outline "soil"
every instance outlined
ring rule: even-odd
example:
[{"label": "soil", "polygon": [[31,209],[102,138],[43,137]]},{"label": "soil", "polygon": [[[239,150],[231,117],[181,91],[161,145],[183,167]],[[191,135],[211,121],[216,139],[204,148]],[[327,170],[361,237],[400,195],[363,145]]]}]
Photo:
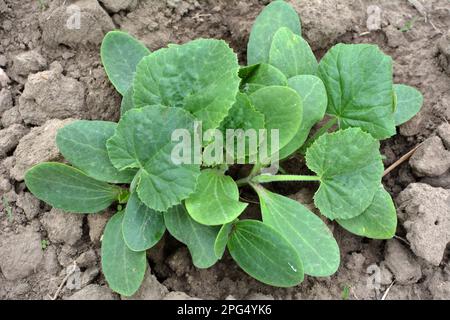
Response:
[{"label": "soil", "polygon": [[[235,50],[243,63],[250,29],[255,17],[269,1],[257,0],[53,0],[0,0],[0,197],[4,200],[0,204],[0,299],[51,299],[67,275],[69,280],[56,297],[64,299],[121,299],[108,289],[100,270],[99,251],[102,230],[111,212],[86,217],[62,214],[34,198],[26,189],[23,180],[25,170],[39,161],[62,160],[53,141],[57,130],[73,119],[118,120],[120,97],[108,82],[99,57],[99,46],[104,33],[115,28],[127,31],[140,39],[152,50],[174,43],[183,43],[199,37],[226,39]],[[336,275],[326,278],[309,278],[296,288],[280,289],[266,286],[250,278],[235,265],[229,256],[207,271],[194,268],[186,248],[169,236],[147,253],[151,269],[135,299],[382,299],[450,299],[449,243],[450,239],[450,72],[450,3],[446,0],[415,1],[359,0],[290,1],[301,15],[304,35],[319,59],[334,43],[375,43],[394,59],[395,82],[416,86],[424,94],[425,104],[420,114],[399,129],[399,135],[382,143],[386,168],[418,144],[423,143],[409,162],[405,162],[384,178],[384,185],[396,200],[400,222],[396,238],[388,241],[376,241],[353,236],[333,223],[329,224],[341,247],[342,263]],[[311,206],[312,185],[290,184],[285,188],[273,187]],[[295,158],[285,165],[292,172],[303,172],[304,164]],[[76,10],[81,14],[80,30],[67,28]],[[381,9],[380,19],[373,15],[374,5]],[[258,215],[256,206],[250,206],[248,214]],[[244,190],[243,198],[255,199],[253,194]],[[368,19],[372,22],[369,32],[367,25]]]}]

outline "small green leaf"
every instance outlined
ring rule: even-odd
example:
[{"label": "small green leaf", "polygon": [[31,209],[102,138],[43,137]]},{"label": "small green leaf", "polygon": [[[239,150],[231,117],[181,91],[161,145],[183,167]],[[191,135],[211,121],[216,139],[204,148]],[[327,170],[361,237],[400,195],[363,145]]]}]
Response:
[{"label": "small green leaf", "polygon": [[289,241],[296,250],[302,261],[305,274],[319,277],[330,276],[336,272],[340,263],[340,254],[338,245],[331,232],[322,220],[298,202],[280,195],[270,192],[260,186],[254,186],[259,196],[264,223],[274,228]]},{"label": "small green leaf", "polygon": [[202,171],[198,179],[196,190],[185,202],[186,208],[191,217],[196,221],[205,225],[221,225],[229,223],[235,220],[246,208],[248,204],[239,201],[239,193],[238,186],[231,177],[224,175],[221,171],[213,169],[207,169]]},{"label": "small green leaf", "polygon": [[121,102],[121,116],[122,116],[128,111],[134,108],[134,104],[133,99],[134,91],[133,86],[130,86],[130,87],[124,95]]},{"label": "small green leaf", "polygon": [[41,163],[27,171],[25,178],[25,182],[29,190],[39,199],[46,202],[56,208],[73,213],[97,213],[109,207],[118,197],[120,193],[120,188],[101,182],[89,177],[79,170],[75,168],[59,163]]},{"label": "small green leaf", "polygon": [[72,123],[59,130],[56,139],[57,146],[64,157],[73,165],[81,170],[94,179],[111,183],[131,183],[138,170],[130,170],[120,171],[115,168],[110,161],[106,147],[106,141],[114,135],[117,124],[112,122],[100,121],[89,121],[81,120]]},{"label": "small green leaf", "polygon": [[283,1],[274,1],[267,6],[260,14],[257,18],[252,29],[248,45],[247,55],[248,65],[251,65],[261,63],[268,63],[269,59],[269,54],[274,34],[282,27],[286,27],[296,34],[301,36],[301,25],[299,17],[297,13],[291,5]]},{"label": "small green leaf", "polygon": [[264,115],[255,109],[247,95],[242,93],[238,93],[236,98],[236,102],[230,110],[228,115],[220,125],[220,129],[224,132],[228,129],[242,129],[244,130],[253,129],[255,130],[264,129],[265,124]]},{"label": "small green leaf", "polygon": [[394,93],[396,97],[397,105],[395,113],[395,121],[397,126],[405,123],[411,119],[419,112],[422,107],[423,103],[423,97],[421,93],[416,89],[412,87],[406,85],[396,84],[394,87]]},{"label": "small green leaf", "polygon": [[272,286],[281,287],[292,287],[297,285],[303,281],[304,276],[302,263],[294,247],[277,231],[271,227],[259,221],[251,220],[244,220],[236,223],[233,228],[228,244],[228,249],[232,257],[243,270],[251,276],[259,281]]},{"label": "small green leaf", "polygon": [[102,241],[101,252],[101,256],[102,270],[108,284],[111,289],[120,294],[126,296],[132,296],[139,288],[144,278],[145,272],[147,267],[146,252],[135,252],[129,249],[123,238],[122,231],[122,224],[124,216],[123,212],[119,212],[112,217],[108,222],[105,229]]},{"label": "small green leaf", "polygon": [[397,225],[397,216],[395,207],[392,199],[389,193],[381,186],[375,195],[372,204],[360,215],[354,218],[346,220],[337,219],[337,222],[345,229],[354,234],[373,239],[378,239],[382,240],[386,239],[390,239],[395,236]]},{"label": "small green leaf", "polygon": [[136,193],[132,193],[125,210],[122,228],[124,239],[128,247],[133,251],[139,252],[147,250],[151,248],[159,242],[164,234],[165,230],[164,218],[162,213],[153,210],[147,207],[141,202]]},{"label": "small green leaf", "polygon": [[269,63],[281,71],[289,78],[300,75],[317,75],[318,64],[317,60],[312,51],[308,43],[300,36],[294,33],[288,28],[283,27],[276,32],[274,36],[270,51],[269,59]]},{"label": "small green leaf", "polygon": [[323,119],[327,108],[327,95],[325,87],[322,81],[317,77],[310,75],[301,75],[289,79],[289,86],[297,92],[302,99],[303,105],[303,120],[300,127],[295,136],[280,152],[280,159],[283,159],[289,156],[299,149],[306,141],[313,126]]},{"label": "small green leaf", "polygon": [[187,246],[191,254],[193,260],[193,264],[198,268],[204,269],[213,266],[218,260],[214,250],[215,240],[220,229],[220,227],[205,226],[194,221],[189,215],[183,205],[171,208],[164,215],[166,226],[171,235]]},{"label": "small green leaf", "polygon": [[[302,122],[303,112],[303,107],[301,98],[296,91],[288,87],[274,86],[270,86],[257,91],[250,96],[251,101],[257,111],[263,114],[265,118],[265,128],[270,131],[270,130],[274,129],[279,131],[279,147],[280,149],[287,145],[294,137],[299,129]],[[273,153],[280,150],[272,150]]]},{"label": "small green leaf", "polygon": [[133,184],[136,188],[139,197],[149,208],[162,212],[186,199],[195,189],[197,177],[200,173],[200,166],[193,164],[181,164],[175,163],[171,153],[179,143],[172,141],[172,135],[175,130],[185,129],[193,138],[194,124],[194,118],[188,113],[182,109],[157,106],[150,106],[143,108],[130,110],[123,116],[116,129],[116,133],[107,143],[107,147],[111,161],[120,171],[129,168],[138,168],[139,172]]},{"label": "small green leaf", "polygon": [[392,59],[381,51],[377,46],[364,44],[338,44],[331,49],[320,62],[319,69],[319,75],[325,85],[328,95],[328,106],[327,113],[337,117],[340,128],[359,127],[377,139],[386,139],[396,134],[395,121],[392,111],[393,107],[392,89],[393,85],[393,74]]},{"label": "small green leaf", "polygon": [[215,241],[214,250],[217,258],[220,259],[222,258],[225,252],[229,238],[229,237],[234,225],[234,223],[229,223],[224,225],[223,225],[220,230]]},{"label": "small green leaf", "polygon": [[334,133],[322,135],[308,150],[306,156],[307,166],[319,176],[321,182],[319,190],[315,194],[314,200],[321,213],[330,219],[349,219],[358,216],[369,207],[378,189],[383,174],[384,168],[381,155],[379,151],[380,143],[369,134],[362,131],[358,128],[351,128]]},{"label": "small green leaf", "polygon": [[241,88],[245,93],[250,94],[255,92],[258,90],[267,86],[287,86],[288,81],[285,75],[279,70],[273,66],[265,63],[260,64],[242,68],[241,69],[239,74],[242,79]]},{"label": "small green leaf", "polygon": [[132,84],[137,65],[144,57],[150,54],[150,52],[144,45],[128,34],[120,31],[110,31],[104,38],[101,47],[101,58],[107,74],[110,80],[120,94],[125,95]]},{"label": "small green leaf", "polygon": [[235,100],[236,95],[239,89],[240,79],[238,75],[239,67],[236,55],[224,41],[209,39],[200,39],[181,45],[175,45],[157,51],[145,58],[139,63],[134,83],[134,102],[136,108],[151,105],[161,104],[166,106],[183,108],[201,121],[204,131],[217,128],[222,121],[227,115]]}]

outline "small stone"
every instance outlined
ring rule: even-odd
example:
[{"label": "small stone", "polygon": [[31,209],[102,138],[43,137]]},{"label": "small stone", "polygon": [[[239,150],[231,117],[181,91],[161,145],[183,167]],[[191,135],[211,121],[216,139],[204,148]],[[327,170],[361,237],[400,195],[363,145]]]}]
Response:
[{"label": "small stone", "polygon": [[112,213],[105,211],[104,213],[98,214],[92,214],[88,215],[89,234],[90,238],[93,243],[99,243],[103,234],[104,229],[108,221],[112,216]]},{"label": "small stone", "polygon": [[44,254],[44,256],[43,265],[45,272],[51,275],[56,275],[60,272],[61,268],[58,261],[56,251],[54,247],[50,246],[45,249]]},{"label": "small stone", "polygon": [[31,227],[29,227],[17,234],[2,236],[2,241],[0,244],[0,268],[6,279],[11,281],[24,278],[34,273],[37,269],[43,258],[43,253],[41,247],[41,238],[39,233],[33,231]]},{"label": "small stone", "polygon": [[42,31],[42,38],[46,45],[55,47],[61,44],[74,48],[75,47],[91,44],[92,45],[99,45],[107,32],[111,30],[115,29],[114,23],[105,10],[99,5],[98,1],[86,0],[73,1],[67,6],[55,5],[40,16],[40,24]]},{"label": "small stone", "polygon": [[444,123],[438,127],[437,133],[442,140],[442,141],[447,149],[448,150],[450,150],[450,124],[448,123]]},{"label": "small stone", "polygon": [[2,159],[19,144],[20,139],[28,133],[28,128],[18,124],[16,124],[0,131],[0,159]]},{"label": "small stone", "polygon": [[6,87],[10,82],[10,80],[8,76],[1,67],[0,69],[0,89]]},{"label": "small stone", "polygon": [[422,183],[415,183],[408,186],[404,191],[400,193],[396,201],[399,215],[407,232],[406,238],[411,244],[412,251],[418,256],[436,266],[440,265],[443,258],[447,246],[450,241],[450,191],[440,188],[435,188]]},{"label": "small stone", "polygon": [[394,280],[394,276],[387,267],[385,262],[380,263],[380,267],[381,285],[390,285],[393,281]]},{"label": "small stone", "polygon": [[413,169],[414,173],[421,177],[425,176],[430,177],[434,177],[439,176],[445,173],[450,167],[450,151],[446,150],[442,141],[439,137],[435,136],[426,140],[417,150],[411,158],[409,163]]},{"label": "small stone", "polygon": [[47,61],[40,53],[35,50],[24,52],[17,55],[13,58],[13,65],[11,69],[11,73],[14,79],[15,80],[21,83],[25,82],[28,75],[45,69],[47,65]]},{"label": "small stone", "polygon": [[19,111],[25,123],[36,125],[42,125],[48,120],[56,118],[56,119],[79,118],[86,112],[85,107],[85,88],[83,84],[77,80],[63,75],[62,68],[59,64],[52,64],[51,69],[47,71],[40,72],[29,76],[24,88],[23,92],[19,99]]},{"label": "small stone", "polygon": [[12,189],[12,186],[9,180],[5,178],[0,176],[0,194],[4,194],[8,192]]},{"label": "small stone", "polygon": [[428,288],[432,295],[434,301],[435,300],[449,300],[450,298],[450,281],[445,279],[444,275],[438,269],[438,271],[434,273],[428,284]]},{"label": "small stone", "polygon": [[99,268],[98,268],[94,266],[94,267],[87,268],[81,275],[81,286],[82,288],[88,285],[93,282],[100,272]]},{"label": "small stone", "polygon": [[97,264],[97,256],[94,250],[91,249],[83,253],[78,257],[76,261],[77,265],[81,267],[82,268],[87,268]]},{"label": "small stone", "polygon": [[355,252],[351,254],[346,263],[346,267],[350,270],[362,270],[364,263],[366,259],[361,253],[357,253]]},{"label": "small stone", "polygon": [[28,220],[31,220],[35,218],[40,212],[40,201],[30,193],[26,192],[22,192],[24,193],[20,193],[16,202],[16,205],[23,210]]},{"label": "small stone", "polygon": [[81,239],[82,235],[83,216],[79,214],[74,214],[66,213],[61,210],[53,208],[50,212],[44,214],[41,221],[48,233],[48,236],[51,241],[55,243],[66,243],[70,245],[74,245],[77,241]]},{"label": "small stone", "polygon": [[70,119],[62,120],[55,119],[46,122],[43,126],[34,128],[25,136],[21,139],[14,153],[15,160],[15,164],[10,172],[11,177],[18,181],[23,181],[26,171],[33,166],[39,163],[59,160],[61,157],[55,142],[57,131],[74,120]]},{"label": "small stone", "polygon": [[197,298],[191,297],[185,293],[183,292],[178,292],[174,291],[169,293],[162,299],[165,300],[202,300]]},{"label": "small stone", "polygon": [[61,250],[58,255],[58,260],[60,264],[61,265],[66,268],[70,268],[75,260],[75,256],[77,252],[76,248],[71,245],[67,244],[66,244],[62,246]]},{"label": "small stone", "polygon": [[164,298],[168,293],[168,289],[158,281],[156,277],[151,273],[150,268],[147,269],[144,280],[138,292],[131,297],[122,297],[123,300],[160,300]]},{"label": "small stone", "polygon": [[20,114],[18,106],[15,106],[6,111],[2,114],[1,121],[2,125],[6,128],[14,124],[21,124],[22,122],[22,118]]},{"label": "small stone", "polygon": [[100,0],[100,1],[104,6],[108,12],[115,13],[116,13],[123,10],[130,10],[134,9],[137,5],[137,0]]},{"label": "small stone", "polygon": [[116,296],[115,295],[109,288],[105,286],[101,286],[94,284],[90,284],[84,288],[79,291],[75,293],[71,296],[65,299],[66,300],[116,300]]},{"label": "small stone", "polygon": [[4,88],[0,90],[0,116],[6,111],[12,108],[13,107],[13,103],[11,91],[5,88]]},{"label": "small stone", "polygon": [[393,274],[397,283],[401,284],[413,284],[417,282],[422,276],[421,268],[419,264],[408,250],[401,245],[399,241],[392,239],[387,242],[387,246],[385,256],[385,264]]},{"label": "small stone", "polygon": [[0,67],[5,67],[7,63],[7,59],[5,55],[0,55]]}]

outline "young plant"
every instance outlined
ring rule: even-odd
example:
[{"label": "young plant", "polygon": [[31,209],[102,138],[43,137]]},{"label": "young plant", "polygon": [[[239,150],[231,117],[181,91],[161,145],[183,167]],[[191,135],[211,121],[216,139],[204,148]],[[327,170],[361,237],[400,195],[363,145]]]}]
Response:
[{"label": "young plant", "polygon": [[[354,234],[375,239],[387,239],[394,236],[397,224],[396,211],[392,200],[381,184],[383,166],[379,140],[389,138],[396,133],[396,126],[409,120],[419,111],[423,101],[421,94],[414,88],[393,84],[392,60],[373,45],[335,45],[318,63],[308,44],[301,36],[300,20],[294,9],[283,1],[275,1],[267,6],[255,22],[248,46],[248,66],[240,67],[236,55],[225,42],[211,39],[200,39],[181,45],[171,45],[152,53],[130,35],[116,31],[107,34],[101,48],[102,61],[112,83],[123,97],[120,123],[100,121],[76,121],[59,130],[56,141],[59,149],[70,165],[46,162],[29,169],[25,178],[28,189],[37,197],[55,207],[73,213],[99,213],[117,202],[119,210],[107,223],[102,242],[102,262],[103,272],[110,287],[121,295],[130,296],[139,289],[147,267],[146,251],[158,243],[166,231],[188,247],[195,267],[209,268],[222,258],[226,250],[243,270],[256,279],[271,286],[292,287],[302,282],[305,275],[320,277],[333,275],[340,265],[340,252],[334,237],[322,219],[301,203],[268,190],[264,185],[271,182],[294,181],[315,182],[319,186],[313,201],[321,214]],[[278,141],[264,140],[272,151],[264,157],[258,157],[249,176],[236,181],[227,174],[229,167],[223,156],[234,156],[216,144],[221,134],[231,129],[278,130]],[[299,152],[305,154],[306,165],[314,175],[275,175],[266,173],[267,159],[285,159]],[[259,198],[262,220],[242,219],[248,204],[240,198],[239,187],[251,186]],[[182,152],[189,159],[199,151],[211,155],[212,161],[174,161],[174,154],[179,154],[181,137],[201,142]],[[310,130],[326,116],[329,121],[311,138]],[[237,158],[240,164],[255,155],[249,151]],[[198,122],[207,133],[201,137]],[[242,140],[248,139],[246,135],[237,136]]]}]

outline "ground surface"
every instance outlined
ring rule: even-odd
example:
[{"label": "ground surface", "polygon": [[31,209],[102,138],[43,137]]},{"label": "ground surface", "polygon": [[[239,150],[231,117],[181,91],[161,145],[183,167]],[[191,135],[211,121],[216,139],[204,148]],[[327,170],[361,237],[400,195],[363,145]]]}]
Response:
[{"label": "ground surface", "polygon": [[[56,130],[75,118],[117,120],[120,100],[107,80],[99,58],[99,45],[105,32],[115,28],[124,29],[144,41],[152,51],[171,43],[183,43],[198,37],[225,38],[243,59],[252,21],[268,1],[248,0],[96,0],[62,1],[0,0],[0,195],[3,200],[0,206],[0,299],[51,299],[76,260],[77,267],[58,294],[59,298],[120,299],[105,286],[99,263],[99,242],[104,225],[110,213],[88,217],[61,214],[40,202],[27,192],[23,182],[24,171],[37,162],[60,159],[54,144]],[[450,299],[450,273],[448,244],[450,240],[450,52],[450,2],[446,0],[415,1],[351,0],[304,0],[292,2],[302,17],[305,35],[319,59],[334,43],[376,43],[395,60],[395,81],[415,86],[425,94],[425,105],[420,114],[400,128],[397,137],[383,143],[382,152],[386,156],[385,165],[389,166],[419,143],[424,142],[410,160],[404,163],[385,178],[384,184],[396,200],[400,222],[396,239],[388,241],[373,241],[352,236],[335,225],[330,225],[341,247],[342,263],[336,276],[323,279],[308,278],[301,286],[288,289],[276,289],[261,284],[245,275],[228,257],[209,270],[197,270],[192,265],[187,250],[169,236],[148,254],[151,270],[142,289],[135,298],[196,298],[337,299],[380,299],[387,290],[386,299]],[[281,190],[306,203],[311,202],[311,189],[293,184]],[[72,3],[80,7],[82,20],[79,30],[69,30],[67,22],[75,12]],[[295,160],[288,165],[294,171],[304,170],[301,162]],[[368,32],[367,20],[376,30]],[[381,19],[376,18],[381,9]]]}]

